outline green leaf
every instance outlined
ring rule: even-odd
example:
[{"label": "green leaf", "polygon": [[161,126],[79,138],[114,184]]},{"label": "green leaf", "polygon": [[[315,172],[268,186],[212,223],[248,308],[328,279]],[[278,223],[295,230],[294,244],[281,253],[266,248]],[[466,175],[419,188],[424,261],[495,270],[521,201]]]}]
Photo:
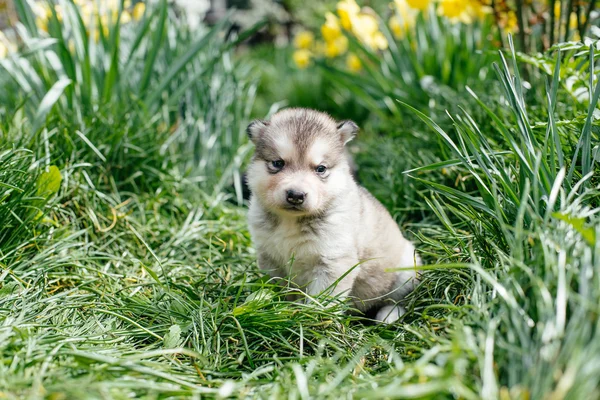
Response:
[{"label": "green leaf", "polygon": [[62,181],[62,176],[58,167],[54,166],[50,166],[47,171],[43,172],[37,179],[37,194],[44,197],[49,197],[53,195],[58,192]]},{"label": "green leaf", "polygon": [[52,108],[59,99],[62,94],[67,86],[69,86],[72,82],[71,80],[66,78],[62,78],[54,84],[46,94],[42,100],[36,113],[33,123],[33,132],[37,132],[41,127],[45,121],[48,114]]},{"label": "green leaf", "polygon": [[167,348],[174,348],[179,346],[181,341],[181,329],[179,325],[172,325],[169,329],[168,333],[164,336],[164,347]]},{"label": "green leaf", "polygon": [[585,227],[585,218],[578,218],[562,213],[556,212],[551,215],[555,218],[567,223],[573,227],[576,231],[580,233],[585,240],[590,246],[594,246],[596,242],[595,231],[592,227]]}]

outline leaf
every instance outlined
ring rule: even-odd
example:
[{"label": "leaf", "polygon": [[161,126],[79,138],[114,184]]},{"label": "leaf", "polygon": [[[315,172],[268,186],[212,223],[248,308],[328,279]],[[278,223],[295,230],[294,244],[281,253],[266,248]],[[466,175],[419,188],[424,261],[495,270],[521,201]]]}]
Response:
[{"label": "leaf", "polygon": [[596,242],[595,231],[592,227],[585,227],[585,218],[577,218],[563,213],[555,212],[552,216],[568,224],[574,228],[578,232],[579,232],[589,245],[594,246]]},{"label": "leaf", "polygon": [[234,308],[232,312],[234,316],[236,316],[247,313],[247,312],[251,312],[262,307],[273,298],[275,294],[270,290],[262,289],[257,291],[250,294],[246,299],[243,304]]},{"label": "leaf", "polygon": [[41,127],[45,121],[48,114],[52,108],[58,100],[64,91],[66,87],[70,85],[73,82],[69,79],[65,78],[62,78],[54,84],[46,94],[42,100],[35,115],[33,123],[33,132],[37,132]]},{"label": "leaf", "polygon": [[37,195],[45,197],[49,197],[57,193],[60,187],[62,180],[62,176],[58,167],[53,165],[49,167],[47,171],[44,172],[38,177],[36,187],[37,185]]},{"label": "leaf", "polygon": [[250,294],[246,299],[244,303],[255,302],[264,302],[268,301],[274,297],[274,295],[273,291],[264,289],[262,289],[257,291]]},{"label": "leaf", "polygon": [[168,333],[164,336],[164,347],[167,348],[174,348],[179,346],[181,341],[181,329],[179,325],[172,325],[169,329]]}]

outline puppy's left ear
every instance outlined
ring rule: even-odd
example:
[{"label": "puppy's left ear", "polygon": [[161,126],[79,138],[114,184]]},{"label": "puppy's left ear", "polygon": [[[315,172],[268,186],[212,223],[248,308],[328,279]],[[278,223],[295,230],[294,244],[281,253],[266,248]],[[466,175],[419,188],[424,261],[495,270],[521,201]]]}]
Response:
[{"label": "puppy's left ear", "polygon": [[337,130],[341,137],[344,145],[350,141],[355,137],[359,130],[357,124],[350,120],[346,120],[338,123]]},{"label": "puppy's left ear", "polygon": [[263,133],[269,123],[268,121],[260,120],[253,120],[248,126],[246,130],[248,136],[252,142],[257,143],[258,139]]}]

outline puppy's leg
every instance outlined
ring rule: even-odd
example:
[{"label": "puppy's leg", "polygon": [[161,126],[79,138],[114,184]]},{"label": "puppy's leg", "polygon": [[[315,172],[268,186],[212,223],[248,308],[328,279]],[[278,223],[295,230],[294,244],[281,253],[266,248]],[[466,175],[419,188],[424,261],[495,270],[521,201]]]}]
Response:
[{"label": "puppy's leg", "polygon": [[404,308],[398,305],[390,304],[391,305],[386,305],[381,308],[377,313],[375,319],[385,324],[390,324],[396,321],[406,312]]},{"label": "puppy's leg", "polygon": [[352,289],[357,276],[359,272],[358,260],[352,257],[345,257],[332,260],[327,260],[314,268],[314,277],[306,289],[309,296],[315,296],[325,290],[330,288],[331,292],[330,294],[342,300],[348,297]]},{"label": "puppy's leg", "polygon": [[[291,284],[289,280],[285,278],[285,275],[280,267],[277,266],[277,262],[271,258],[268,254],[262,253],[258,253],[258,266],[261,271],[267,274],[272,278],[271,281],[277,284],[283,288],[289,288]],[[300,294],[292,293],[286,295],[286,301],[296,301],[302,298]]]}]

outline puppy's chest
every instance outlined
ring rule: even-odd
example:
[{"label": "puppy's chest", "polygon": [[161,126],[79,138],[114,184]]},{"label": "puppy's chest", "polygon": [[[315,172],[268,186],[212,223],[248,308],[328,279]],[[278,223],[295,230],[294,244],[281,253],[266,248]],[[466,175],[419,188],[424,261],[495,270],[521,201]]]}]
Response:
[{"label": "puppy's chest", "polygon": [[300,269],[311,268],[323,258],[336,257],[340,252],[340,248],[345,247],[347,241],[342,234],[336,234],[340,229],[334,224],[327,222],[308,222],[304,223],[296,221],[282,221],[270,232],[262,231],[261,248],[273,258],[284,265],[293,258],[293,269]]}]

